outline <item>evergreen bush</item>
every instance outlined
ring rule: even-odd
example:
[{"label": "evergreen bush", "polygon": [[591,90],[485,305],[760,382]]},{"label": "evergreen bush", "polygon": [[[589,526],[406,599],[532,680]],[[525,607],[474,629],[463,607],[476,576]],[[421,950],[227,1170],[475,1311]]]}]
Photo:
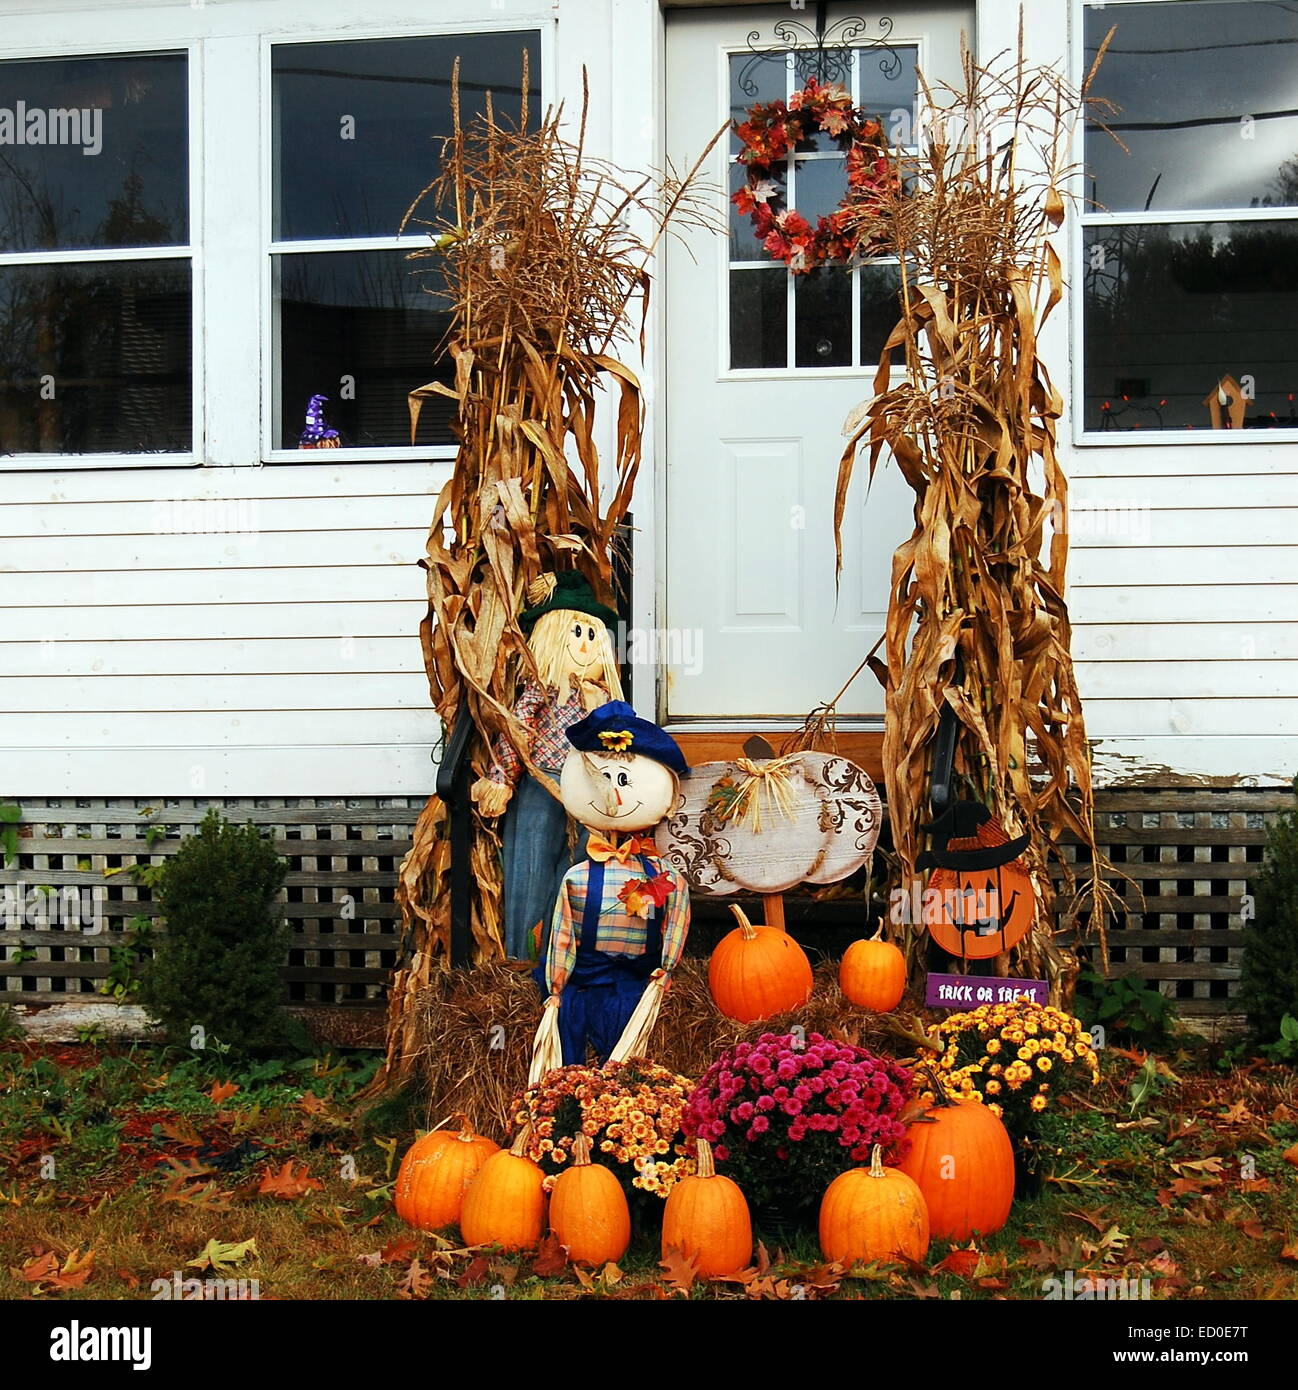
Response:
[{"label": "evergreen bush", "polygon": [[1298,1015],[1298,778],[1294,778],[1295,808],[1280,815],[1269,829],[1262,868],[1253,882],[1254,916],[1245,931],[1239,998],[1257,1040],[1271,1042],[1281,1039],[1285,1014]]},{"label": "evergreen bush", "polygon": [[158,894],[165,930],[154,942],[154,958],[144,972],[138,997],[152,1018],[164,1027],[169,1041],[184,1047],[222,1045],[238,1055],[281,1047],[289,1036],[280,975],[291,936],[281,908],[273,901],[285,878],[286,864],[251,823],[237,828],[212,808],[199,827],[166,862],[159,879]]}]

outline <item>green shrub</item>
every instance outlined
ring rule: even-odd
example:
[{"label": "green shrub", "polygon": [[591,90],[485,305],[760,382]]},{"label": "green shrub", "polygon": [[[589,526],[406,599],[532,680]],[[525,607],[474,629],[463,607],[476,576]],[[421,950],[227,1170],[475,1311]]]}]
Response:
[{"label": "green shrub", "polygon": [[1245,931],[1239,997],[1255,1038],[1268,1043],[1284,1037],[1282,1025],[1286,1014],[1298,1014],[1298,777],[1294,780],[1296,808],[1280,815],[1268,830],[1263,866],[1252,884],[1255,912]]},{"label": "green shrub", "polygon": [[165,1028],[169,1041],[184,1047],[217,1047],[241,1054],[282,1047],[288,1036],[280,973],[291,937],[281,909],[272,902],[284,881],[286,864],[251,824],[236,828],[213,809],[208,812],[195,835],[186,838],[159,875],[158,894],[165,932],[155,939],[153,960],[144,971],[138,997],[150,1015]]},{"label": "green shrub", "polygon": [[1107,979],[1088,967],[1079,976],[1075,1007],[1086,1026],[1103,1025],[1109,1039],[1117,1041],[1134,1041],[1147,1044],[1164,1042],[1175,1028],[1177,1011],[1173,1000],[1134,972]]}]

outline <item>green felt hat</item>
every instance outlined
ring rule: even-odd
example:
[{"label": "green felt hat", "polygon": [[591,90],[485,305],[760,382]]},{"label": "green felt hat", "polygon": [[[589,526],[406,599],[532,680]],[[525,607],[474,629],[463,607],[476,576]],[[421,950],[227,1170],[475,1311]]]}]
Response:
[{"label": "green felt hat", "polygon": [[554,584],[548,596],[541,603],[520,612],[519,622],[524,631],[529,632],[541,616],[550,611],[561,610],[578,612],[597,618],[608,627],[614,627],[618,620],[618,614],[611,608],[597,600],[588,580],[579,571],[564,571],[553,576]]}]

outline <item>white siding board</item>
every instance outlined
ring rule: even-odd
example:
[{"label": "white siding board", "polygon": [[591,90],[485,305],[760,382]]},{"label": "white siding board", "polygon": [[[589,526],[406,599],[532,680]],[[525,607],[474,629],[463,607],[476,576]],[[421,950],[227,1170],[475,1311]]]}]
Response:
[{"label": "white siding board", "polygon": [[382,602],[339,600],[328,602],[175,603],[166,606],[107,605],[64,608],[54,605],[6,609],[0,617],[0,667],[7,667],[9,656],[2,644],[55,641],[66,645],[90,643],[105,647],[124,642],[156,642],[166,638],[202,642],[203,646],[230,639],[302,639],[351,636],[357,638],[399,638],[404,646],[413,646],[415,663],[421,659],[417,643],[411,644],[427,606],[419,599]]},{"label": "white siding board", "polygon": [[1069,609],[1075,629],[1091,624],[1134,624],[1175,626],[1222,622],[1241,625],[1241,630],[1251,630],[1251,625],[1267,620],[1298,619],[1298,585],[1271,584],[1263,591],[1249,585],[1207,583],[1202,572],[1196,582],[1167,586],[1144,582],[1134,587],[1068,584]]},{"label": "white siding board", "polygon": [[373,711],[425,707],[429,698],[427,682],[422,673],[370,673],[339,666],[324,672],[300,672],[291,676],[243,674],[196,675],[74,676],[50,679],[43,676],[0,677],[0,708],[10,711],[86,713],[148,711],[189,711],[350,710],[363,720]]},{"label": "white siding board", "polygon": [[49,679],[64,677],[109,677],[198,675],[265,676],[323,672],[333,678],[341,667],[351,674],[417,674],[424,679],[420,645],[408,635],[397,637],[362,637],[342,633],[333,637],[303,638],[294,636],[241,639],[86,641],[52,641],[0,644],[0,671],[4,676]]},{"label": "white siding board", "polygon": [[[1070,592],[1093,585],[1151,586],[1158,588],[1203,581],[1210,576],[1216,586],[1246,586],[1255,596],[1249,601],[1259,613],[1274,611],[1266,586],[1298,584],[1298,543],[1289,545],[1220,547],[1207,544],[1198,546],[1170,547],[1116,547],[1104,549],[1077,547],[1070,552]],[[1215,514],[1204,513],[1204,539],[1212,537]]]},{"label": "white siding board", "polygon": [[[332,747],[418,743],[430,748],[440,738],[440,722],[425,697],[424,707],[371,709],[239,709],[196,711],[180,710],[81,713],[75,720],[45,713],[6,713],[3,736],[7,749],[67,749],[79,754],[94,749],[123,751],[151,747],[182,749],[201,746],[240,747],[311,746],[324,758]],[[328,776],[320,778],[321,785],[328,785]]]},{"label": "white siding board", "polygon": [[1164,691],[1177,701],[1237,698],[1249,700],[1291,697],[1298,691],[1298,662],[1282,660],[1274,661],[1253,658],[1221,661],[1176,660],[1156,662],[1128,661],[1077,662],[1076,670],[1079,689],[1084,702],[1114,699],[1141,701],[1151,698],[1149,691]]},{"label": "white siding board", "polygon": [[218,571],[199,569],[146,569],[127,571],[5,574],[0,581],[0,596],[7,605],[72,608],[120,605],[133,606],[156,601],[160,610],[172,605],[301,603],[305,605],[409,599],[425,595],[425,574],[413,564],[339,567],[320,565],[275,568],[243,568]]},{"label": "white siding board", "polygon": [[1074,625],[1072,651],[1077,663],[1111,663],[1165,661],[1233,662],[1256,659],[1277,661],[1298,660],[1298,623],[1241,621],[1236,623],[1214,623],[1180,622]]}]

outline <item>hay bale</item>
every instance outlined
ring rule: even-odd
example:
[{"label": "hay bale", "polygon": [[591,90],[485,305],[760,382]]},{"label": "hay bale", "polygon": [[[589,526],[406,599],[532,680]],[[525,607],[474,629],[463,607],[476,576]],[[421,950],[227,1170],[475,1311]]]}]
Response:
[{"label": "hay bale", "polygon": [[[464,970],[439,972],[417,1002],[417,1048],[415,1066],[427,1128],[463,1111],[474,1128],[502,1144],[512,1134],[511,1103],[525,1086],[533,1037],[540,1018],[541,998],[529,973],[495,962]],[[651,1046],[651,1060],[679,1074],[697,1079],[723,1050],[769,1032],[786,1033],[795,1025],[891,1055],[897,1052],[881,1019],[848,1003],[838,987],[836,962],[825,961],[815,968],[813,997],[802,1008],[747,1025],[720,1014],[708,993],[706,960],[686,957],[679,965],[663,1005]]]}]

